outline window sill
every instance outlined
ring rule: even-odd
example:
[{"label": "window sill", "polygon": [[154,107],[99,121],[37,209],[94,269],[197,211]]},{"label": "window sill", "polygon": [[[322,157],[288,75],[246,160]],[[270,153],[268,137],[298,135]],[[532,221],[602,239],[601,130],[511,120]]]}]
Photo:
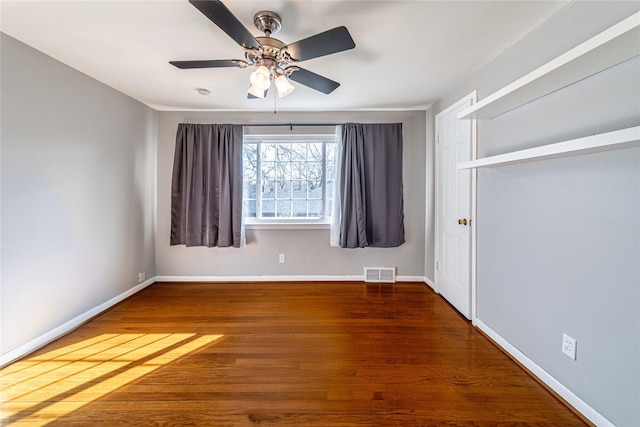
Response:
[{"label": "window sill", "polygon": [[257,223],[255,222],[245,222],[245,229],[331,229],[331,223],[293,223],[291,222],[285,223],[279,222],[281,223],[272,222],[274,223],[264,222]]}]

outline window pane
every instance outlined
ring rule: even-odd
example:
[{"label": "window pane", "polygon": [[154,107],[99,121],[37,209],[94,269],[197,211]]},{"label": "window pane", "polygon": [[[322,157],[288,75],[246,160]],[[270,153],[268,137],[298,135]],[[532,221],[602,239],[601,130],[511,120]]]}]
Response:
[{"label": "window pane", "polygon": [[274,217],[275,215],[275,201],[273,200],[263,200],[262,205],[262,217]]},{"label": "window pane", "polygon": [[330,180],[332,181],[335,177],[335,164],[331,163],[327,163],[326,180]]},{"label": "window pane", "polygon": [[279,199],[290,199],[291,197],[291,183],[288,181],[280,181],[277,186],[277,190],[276,197]]},{"label": "window pane", "polygon": [[294,181],[292,181],[292,197],[296,199],[306,199],[307,197],[307,185],[306,181],[298,180]]},{"label": "window pane", "polygon": [[265,199],[271,199],[275,198],[275,181],[271,180],[263,180],[262,183],[262,198]]},{"label": "window pane", "polygon": [[292,179],[291,164],[290,162],[280,162],[276,163],[275,171],[275,175],[276,179],[281,180],[288,180]]},{"label": "window pane", "polygon": [[290,161],[291,159],[291,144],[289,143],[278,143],[276,146],[277,161],[281,162],[284,161]]},{"label": "window pane", "polygon": [[247,217],[255,218],[257,214],[257,212],[256,205],[257,207],[256,200],[254,200],[247,199],[244,201],[243,210],[244,216]]},{"label": "window pane", "polygon": [[255,169],[251,167],[253,166],[249,164],[245,164],[243,167],[243,178],[246,182],[247,180],[251,181],[256,180],[257,176],[257,168]]},{"label": "window pane", "polygon": [[336,176],[336,160],[335,158],[331,160],[328,159],[326,165],[327,169],[326,172],[326,179],[329,180],[333,180]]},{"label": "window pane", "polygon": [[292,216],[300,218],[306,217],[307,215],[307,202],[306,200],[304,201],[297,200],[293,201],[293,214]]},{"label": "window pane", "polygon": [[326,154],[327,164],[335,164],[336,158],[336,151],[337,144],[329,142],[327,143],[326,144]]},{"label": "window pane", "polygon": [[257,144],[245,144],[243,147],[243,175],[245,180],[255,180],[257,176]]},{"label": "window pane", "polygon": [[245,181],[244,186],[244,193],[243,197],[246,199],[256,199],[257,197],[257,182],[255,181]]},{"label": "window pane", "polygon": [[289,201],[277,201],[277,217],[291,217],[291,202]]},{"label": "window pane", "polygon": [[307,163],[303,161],[297,161],[291,163],[291,179],[306,179],[307,174],[306,171]]},{"label": "window pane", "polygon": [[307,173],[306,177],[310,185],[310,190],[317,188],[322,186],[323,180],[322,182],[323,176],[323,163],[315,161],[307,163]]},{"label": "window pane", "polygon": [[307,150],[306,143],[297,143],[292,145],[291,161],[301,161],[306,159],[306,152]]},{"label": "window pane", "polygon": [[276,161],[276,153],[275,144],[271,143],[264,143],[264,141],[261,145],[261,149],[262,161],[272,161],[270,162]]},{"label": "window pane", "polygon": [[323,204],[321,200],[313,200],[315,201],[310,201],[308,202],[309,214],[310,217],[320,217],[322,216],[322,212]]},{"label": "window pane", "polygon": [[311,161],[318,161],[322,162],[323,154],[323,143],[319,142],[321,143],[309,143],[308,146],[308,152],[307,159]]},{"label": "window pane", "polygon": [[272,179],[270,180],[276,179],[277,174],[276,167],[277,163],[273,161],[263,161],[261,166],[262,168],[262,178],[265,179]]},{"label": "window pane", "polygon": [[309,185],[308,198],[309,199],[322,199],[322,187],[318,185],[317,187],[314,182],[309,182],[308,185]]}]

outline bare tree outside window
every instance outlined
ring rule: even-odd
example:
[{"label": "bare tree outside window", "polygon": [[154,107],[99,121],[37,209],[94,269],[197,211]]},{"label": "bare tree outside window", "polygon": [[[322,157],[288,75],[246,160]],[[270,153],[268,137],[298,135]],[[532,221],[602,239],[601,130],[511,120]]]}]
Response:
[{"label": "bare tree outside window", "polygon": [[244,183],[244,215],[249,218],[264,219],[325,219],[331,216],[333,197],[333,183],[335,171],[336,145],[333,140],[310,140],[302,134],[298,140],[279,140],[271,139],[245,142],[243,157]]}]

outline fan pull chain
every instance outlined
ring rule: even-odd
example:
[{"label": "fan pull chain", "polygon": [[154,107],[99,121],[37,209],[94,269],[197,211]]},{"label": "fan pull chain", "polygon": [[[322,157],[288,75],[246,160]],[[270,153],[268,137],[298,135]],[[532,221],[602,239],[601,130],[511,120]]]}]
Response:
[{"label": "fan pull chain", "polygon": [[277,97],[275,91],[271,91],[273,92],[274,102],[274,115],[278,114],[277,113],[276,107],[277,105]]}]

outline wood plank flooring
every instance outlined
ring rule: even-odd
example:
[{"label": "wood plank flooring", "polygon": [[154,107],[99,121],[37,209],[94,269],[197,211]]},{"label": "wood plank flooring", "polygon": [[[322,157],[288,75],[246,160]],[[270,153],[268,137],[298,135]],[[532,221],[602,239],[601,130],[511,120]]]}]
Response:
[{"label": "wood plank flooring", "polygon": [[305,283],[156,283],[48,346],[0,371],[2,386],[2,415],[5,425],[26,426],[359,426],[405,426],[586,425],[581,420],[462,318],[445,301],[423,284]]}]

